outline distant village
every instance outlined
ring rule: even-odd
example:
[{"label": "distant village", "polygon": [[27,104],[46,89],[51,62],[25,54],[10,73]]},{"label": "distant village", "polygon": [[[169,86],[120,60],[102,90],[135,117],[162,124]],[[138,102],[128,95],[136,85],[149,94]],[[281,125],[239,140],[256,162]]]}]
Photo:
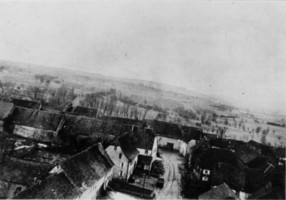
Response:
[{"label": "distant village", "polygon": [[41,102],[10,97],[9,101],[0,101],[0,199],[108,199],[108,194],[114,191],[127,194],[139,199],[172,199],[176,198],[197,199],[285,199],[285,148],[266,145],[253,140],[243,141],[225,138],[223,132],[214,132],[206,131],[199,125],[189,126],[164,121],[147,119],[141,120],[108,116],[99,116],[97,108],[68,104],[61,110],[45,109]]}]

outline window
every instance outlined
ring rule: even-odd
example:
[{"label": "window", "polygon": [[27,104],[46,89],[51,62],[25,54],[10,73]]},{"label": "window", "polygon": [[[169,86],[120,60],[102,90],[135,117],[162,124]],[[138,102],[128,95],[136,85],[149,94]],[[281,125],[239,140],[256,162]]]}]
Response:
[{"label": "window", "polygon": [[202,181],[208,181],[208,177],[207,176],[203,176],[202,179]]},{"label": "window", "polygon": [[210,175],[210,170],[204,169],[203,172],[204,175]]},{"label": "window", "polygon": [[123,168],[124,164],[125,163],[121,163],[121,168]]},{"label": "window", "polygon": [[116,151],[117,150],[117,146],[114,146],[114,150]]},{"label": "window", "polygon": [[148,154],[148,150],[145,150],[145,154]]},{"label": "window", "polygon": [[122,153],[119,153],[119,159],[123,158],[122,157]]},{"label": "window", "polygon": [[122,176],[122,171],[119,171],[119,176]]}]

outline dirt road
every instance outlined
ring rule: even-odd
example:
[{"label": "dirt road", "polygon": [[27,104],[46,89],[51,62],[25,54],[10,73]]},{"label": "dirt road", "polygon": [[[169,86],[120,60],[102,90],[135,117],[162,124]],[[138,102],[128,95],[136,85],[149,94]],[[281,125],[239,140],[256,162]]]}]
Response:
[{"label": "dirt road", "polygon": [[164,174],[165,183],[164,188],[158,191],[157,195],[157,199],[163,199],[161,200],[172,199],[182,199],[181,194],[180,196],[181,189],[179,185],[180,184],[181,176],[179,172],[179,167],[183,162],[183,158],[179,156],[178,152],[176,152],[162,151],[162,156],[165,168],[165,176]]}]

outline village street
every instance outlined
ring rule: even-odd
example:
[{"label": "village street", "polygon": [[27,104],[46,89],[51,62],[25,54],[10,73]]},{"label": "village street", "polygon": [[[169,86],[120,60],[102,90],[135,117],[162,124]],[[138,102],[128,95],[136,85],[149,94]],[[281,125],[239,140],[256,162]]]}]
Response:
[{"label": "village street", "polygon": [[156,199],[164,200],[165,199],[182,199],[181,195],[180,194],[181,189],[180,186],[181,175],[179,171],[179,166],[184,162],[184,158],[180,157],[178,153],[179,152],[173,152],[162,150],[161,149],[163,161],[165,167],[165,171],[164,178],[165,182],[164,187],[160,190],[157,191]]}]

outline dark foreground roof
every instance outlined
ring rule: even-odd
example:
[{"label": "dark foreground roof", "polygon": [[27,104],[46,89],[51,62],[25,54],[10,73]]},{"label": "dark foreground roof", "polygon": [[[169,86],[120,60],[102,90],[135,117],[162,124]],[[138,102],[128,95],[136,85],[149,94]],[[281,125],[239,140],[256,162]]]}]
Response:
[{"label": "dark foreground roof", "polygon": [[17,160],[10,160],[0,164],[0,180],[8,182],[12,182],[21,184],[26,185],[28,186],[33,184],[35,178],[39,180],[41,180],[45,178],[53,167],[52,165],[39,163],[32,163],[16,159]]},{"label": "dark foreground roof", "polygon": [[230,188],[227,184],[224,183],[220,185],[200,195],[199,195],[198,199],[200,200],[207,199],[235,199],[239,200],[239,199],[236,195]]},{"label": "dark foreground roof", "polygon": [[118,141],[120,146],[122,150],[122,151],[129,161],[131,161],[136,158],[136,157],[139,153],[139,152],[136,148],[134,140],[135,140],[135,137],[130,133],[126,133],[118,138]]},{"label": "dark foreground roof", "polygon": [[101,144],[97,144],[67,159],[61,164],[61,168],[62,168],[65,174],[69,179],[76,187],[80,189],[85,185],[89,187],[97,181],[108,173],[114,165],[111,160],[106,153],[105,154]]},{"label": "dark foreground roof", "polygon": [[26,126],[36,128],[56,131],[60,123],[63,118],[63,115],[58,114],[45,111],[35,110],[17,107],[16,107],[12,115],[12,120],[14,124]]},{"label": "dark foreground roof", "polygon": [[13,109],[13,104],[11,103],[0,101],[0,120],[2,120],[6,118],[12,113]]},{"label": "dark foreground roof", "polygon": [[75,199],[79,194],[78,190],[72,185],[66,176],[62,171],[61,173],[57,174],[53,174],[49,176],[45,179],[39,184],[34,185],[31,187],[25,190],[15,197],[13,198],[16,199]]}]

